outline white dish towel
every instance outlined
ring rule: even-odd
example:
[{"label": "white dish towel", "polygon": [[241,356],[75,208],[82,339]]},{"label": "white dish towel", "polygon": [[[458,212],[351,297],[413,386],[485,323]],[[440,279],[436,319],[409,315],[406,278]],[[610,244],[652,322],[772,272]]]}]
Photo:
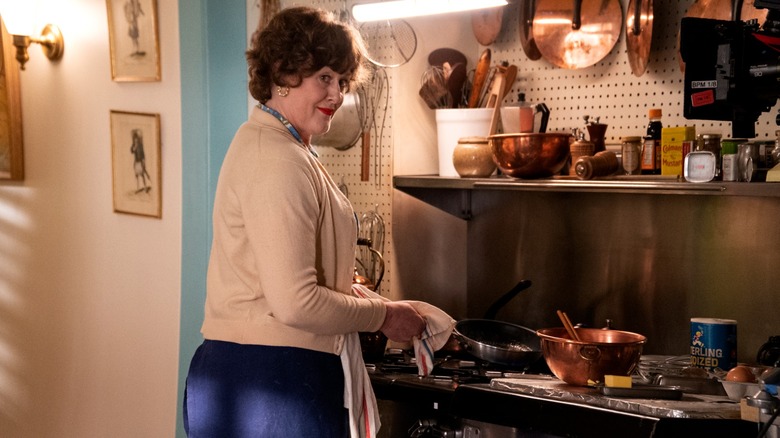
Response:
[{"label": "white dish towel", "polygon": [[[352,438],[374,438],[381,425],[375,396],[363,360],[358,333],[350,333],[345,338],[345,344],[340,356],[345,378],[344,405],[350,412],[350,429]],[[456,323],[450,316],[440,309],[427,303],[418,301],[405,301],[414,307],[426,321],[426,327],[421,337],[413,340],[415,356],[419,375],[428,375],[433,367],[433,353],[445,345]],[[385,299],[364,286],[355,284],[352,289],[354,295],[363,298],[374,298]]]}]

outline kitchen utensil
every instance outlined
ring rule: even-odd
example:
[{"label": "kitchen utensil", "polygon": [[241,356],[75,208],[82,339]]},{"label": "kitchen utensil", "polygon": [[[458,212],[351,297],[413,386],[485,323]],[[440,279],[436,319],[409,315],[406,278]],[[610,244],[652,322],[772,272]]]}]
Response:
[{"label": "kitchen utensil", "polygon": [[468,108],[476,108],[478,105],[482,95],[482,91],[489,74],[492,54],[490,49],[486,48],[482,53],[475,69],[474,77],[468,101]]},{"label": "kitchen utensil", "polygon": [[519,39],[524,52],[530,60],[539,60],[542,56],[533,37],[533,22],[536,6],[536,0],[525,0],[519,2],[518,8],[519,14]]},{"label": "kitchen utensil", "polygon": [[376,263],[375,268],[375,272],[369,272],[369,268],[360,258],[356,258],[357,265],[353,276],[353,284],[361,284],[373,291],[378,292],[383,278],[385,269],[384,260],[380,252],[373,248],[370,239],[359,237],[357,242],[358,247],[365,247],[371,255],[371,261]]},{"label": "kitchen utensil", "polygon": [[631,398],[652,399],[679,400],[683,397],[683,391],[676,387],[670,386],[665,386],[641,384],[637,384],[629,388],[622,388],[602,386],[600,390],[605,396]]},{"label": "kitchen utensil", "polygon": [[652,40],[653,22],[653,6],[654,0],[630,0],[627,11],[625,21],[626,45],[629,62],[633,74],[638,77],[643,75],[647,67]]},{"label": "kitchen utensil", "polygon": [[[503,133],[545,133],[549,119],[549,109],[545,103],[534,104],[526,101],[522,98],[523,94],[521,92],[519,102],[514,105],[501,107],[501,120]],[[541,115],[537,124],[537,115]]]},{"label": "kitchen utensil", "polygon": [[646,341],[646,337],[639,334],[623,331],[607,329],[581,328],[577,331],[582,341],[576,341],[566,337],[566,328],[548,328],[539,330],[537,334],[541,339],[542,352],[547,363],[554,375],[565,382],[573,385],[584,386],[604,382],[604,375],[613,375],[626,376],[630,375],[639,362],[643,346]]},{"label": "kitchen utensil", "polygon": [[363,213],[360,218],[359,236],[362,240],[359,241],[367,243],[363,245],[358,245],[358,257],[360,265],[371,283],[376,285],[377,290],[384,272],[384,261],[382,257],[385,228],[384,220],[378,212],[379,206],[375,205],[373,211],[368,211]]},{"label": "kitchen utensil", "polygon": [[617,0],[537,0],[533,23],[533,36],[541,54],[546,60],[559,67],[570,69],[583,68],[596,64],[610,52],[619,39],[622,27],[623,17],[621,3]]},{"label": "kitchen utensil", "polygon": [[466,64],[455,64],[452,69],[446,83],[447,88],[452,98],[452,108],[457,108],[462,105],[463,93],[463,89],[467,76]]},{"label": "kitchen utensil", "polygon": [[381,20],[362,23],[358,29],[365,42],[367,50],[367,60],[380,67],[394,68],[407,63],[417,50],[417,35],[407,21],[398,19],[396,20]]},{"label": "kitchen utensil", "polygon": [[361,104],[359,113],[361,120],[362,138],[361,159],[361,181],[368,181],[370,172],[371,140],[372,129],[376,133],[376,122],[375,122],[377,107],[384,90],[384,84],[383,77],[384,69],[375,68],[371,77],[371,81],[359,87],[357,91],[361,98],[360,99]]},{"label": "kitchen utensil", "polygon": [[564,133],[511,133],[509,134],[496,134],[488,137],[490,142],[495,162],[502,172],[512,177],[530,179],[543,178],[558,174],[566,163],[570,153],[569,145],[572,135]]},{"label": "kitchen utensil", "polygon": [[533,330],[519,325],[494,320],[496,313],[518,294],[533,284],[528,280],[522,280],[508,292],[503,295],[486,311],[484,319],[468,319],[457,322],[453,332],[453,337],[459,342],[463,349],[478,358],[493,363],[516,367],[525,367],[542,357],[537,337],[530,336]]},{"label": "kitchen utensil", "polygon": [[431,109],[448,108],[452,108],[452,97],[447,86],[443,68],[433,67],[429,67],[423,74],[421,87],[418,93],[428,106]]},{"label": "kitchen utensil", "polygon": [[492,44],[500,33],[502,26],[504,6],[478,10],[471,13],[472,29],[477,41],[482,45],[487,46]]},{"label": "kitchen utensil", "polygon": [[508,65],[504,71],[504,83],[503,88],[504,90],[502,96],[502,100],[508,95],[512,88],[515,82],[517,75],[517,66],[513,65]]},{"label": "kitchen utensil", "polygon": [[499,70],[496,72],[491,85],[491,89],[487,101],[486,108],[493,108],[489,132],[489,135],[493,135],[497,132],[497,128],[500,118],[500,107],[501,109],[504,93],[504,88],[505,84],[504,79],[503,72]]},{"label": "kitchen utensil", "polygon": [[598,118],[596,118],[596,122],[588,122],[586,119],[586,128],[589,134],[589,139],[594,145],[594,152],[596,153],[601,152],[606,150],[605,139],[605,133],[608,126],[607,124],[598,123]]},{"label": "kitchen utensil", "polygon": [[385,68],[376,69],[372,78],[374,93],[368,95],[372,97],[371,105],[374,107],[374,116],[371,121],[372,125],[372,129],[375,135],[374,158],[374,183],[376,188],[381,187],[382,177],[382,151],[384,130],[389,102],[389,80]]},{"label": "kitchen utensil", "polygon": [[566,313],[561,311],[562,310],[557,310],[557,314],[564,326],[570,338],[577,341],[581,341],[574,327],[571,322]]},{"label": "kitchen utensil", "polygon": [[459,64],[467,66],[468,62],[467,57],[461,52],[455,49],[449,48],[440,48],[432,51],[428,57],[428,62],[430,66],[438,67],[442,67],[445,62],[452,66]]},{"label": "kitchen utensil", "polygon": [[456,323],[455,331],[464,344],[464,350],[476,357],[492,363],[515,367],[524,367],[540,358],[542,354],[538,345],[538,340],[533,337],[534,331],[524,326],[491,320],[470,319]]},{"label": "kitchen utensil", "polygon": [[362,103],[358,92],[350,92],[344,95],[344,99],[342,104],[333,117],[329,131],[321,135],[313,136],[312,141],[312,145],[323,147],[332,147],[341,150],[346,150],[354,146],[360,138],[362,133],[361,107]]}]

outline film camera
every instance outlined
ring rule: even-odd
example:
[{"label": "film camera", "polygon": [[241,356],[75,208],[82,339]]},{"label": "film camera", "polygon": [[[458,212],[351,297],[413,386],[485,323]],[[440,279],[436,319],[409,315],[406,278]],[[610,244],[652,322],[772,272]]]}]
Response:
[{"label": "film camera", "polygon": [[[767,19],[761,26],[755,21],[744,22],[737,19],[729,21],[686,17],[681,21],[680,46],[682,59],[685,63],[684,106],[684,118],[689,119],[732,121],[732,136],[736,138],[755,138],[755,122],[762,113],[770,111],[780,96],[780,0],[755,0],[754,7],[767,9]],[[775,121],[780,126],[780,112]],[[735,7],[733,11],[739,11],[740,7]]]}]

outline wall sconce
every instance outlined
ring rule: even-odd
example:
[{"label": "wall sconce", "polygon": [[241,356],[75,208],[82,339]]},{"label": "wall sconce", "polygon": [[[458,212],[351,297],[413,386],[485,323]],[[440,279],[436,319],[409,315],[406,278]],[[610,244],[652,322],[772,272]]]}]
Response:
[{"label": "wall sconce", "polygon": [[352,8],[352,17],[359,22],[363,22],[394,19],[421,16],[435,15],[447,13],[485,9],[495,7],[504,6],[509,3],[505,0],[395,0],[393,1],[383,1],[372,3],[355,4]]},{"label": "wall sconce", "polygon": [[38,36],[34,34],[36,12],[38,8],[37,0],[0,0],[0,15],[8,33],[12,35],[13,44],[16,48],[16,57],[21,69],[25,70],[25,63],[29,60],[28,47],[33,43],[40,44],[46,57],[53,61],[62,58],[64,50],[64,40],[60,30],[56,25],[47,24]]},{"label": "wall sconce", "polygon": [[29,59],[28,48],[32,42],[42,45],[42,50],[46,57],[51,60],[57,60],[62,58],[64,50],[64,40],[60,29],[55,25],[51,24],[47,24],[44,28],[39,37],[34,37],[26,35],[13,34],[13,43],[16,48],[16,58],[20,65],[21,70],[25,70],[25,64]]}]

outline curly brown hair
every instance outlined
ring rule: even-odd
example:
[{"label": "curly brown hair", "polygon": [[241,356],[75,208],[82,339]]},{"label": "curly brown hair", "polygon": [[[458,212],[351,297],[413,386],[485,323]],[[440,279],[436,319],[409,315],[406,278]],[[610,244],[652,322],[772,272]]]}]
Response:
[{"label": "curly brown hair", "polygon": [[249,75],[249,91],[254,98],[263,103],[270,99],[272,87],[277,86],[298,87],[303,79],[310,76],[326,66],[343,75],[348,75],[350,79],[350,89],[365,81],[369,73],[366,63],[365,46],[360,34],[350,25],[335,20],[331,13],[311,7],[295,7],[282,10],[273,17],[264,29],[259,29],[253,34],[250,48],[246,53]]}]

